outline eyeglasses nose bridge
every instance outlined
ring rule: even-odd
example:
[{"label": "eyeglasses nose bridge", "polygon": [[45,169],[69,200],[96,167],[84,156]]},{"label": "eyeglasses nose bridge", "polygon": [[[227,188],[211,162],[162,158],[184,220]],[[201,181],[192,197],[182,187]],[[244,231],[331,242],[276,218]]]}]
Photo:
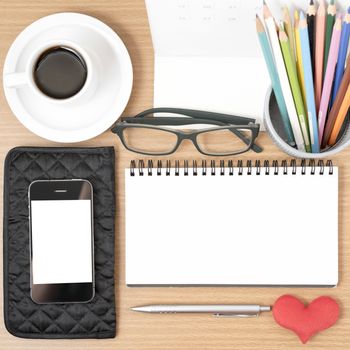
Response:
[{"label": "eyeglasses nose bridge", "polygon": [[188,140],[193,144],[195,144],[195,136],[191,133],[179,133],[178,136],[178,142],[177,147],[179,147],[182,143],[183,141]]},{"label": "eyeglasses nose bridge", "polygon": [[184,140],[188,139],[192,141],[194,137],[193,134],[194,133],[180,133],[179,136],[179,141],[182,142]]}]

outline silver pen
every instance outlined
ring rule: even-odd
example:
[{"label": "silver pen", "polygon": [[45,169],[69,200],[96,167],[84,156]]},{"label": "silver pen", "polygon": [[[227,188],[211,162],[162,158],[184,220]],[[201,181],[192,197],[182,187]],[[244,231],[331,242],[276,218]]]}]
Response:
[{"label": "silver pen", "polygon": [[148,305],[144,306],[132,307],[131,310],[139,312],[152,313],[207,313],[215,315],[213,316],[230,317],[254,317],[258,316],[262,312],[272,311],[270,306],[250,305],[183,305],[176,305],[166,304],[164,305]]}]

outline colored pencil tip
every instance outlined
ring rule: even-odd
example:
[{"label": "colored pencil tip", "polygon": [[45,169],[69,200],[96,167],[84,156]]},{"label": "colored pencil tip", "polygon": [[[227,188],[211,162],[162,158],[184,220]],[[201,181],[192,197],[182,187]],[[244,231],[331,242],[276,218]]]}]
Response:
[{"label": "colored pencil tip", "polygon": [[342,16],[340,13],[337,17],[336,22],[335,20],[334,28],[337,30],[341,30],[342,26]]},{"label": "colored pencil tip", "polygon": [[294,15],[294,19],[295,21],[299,21],[299,11],[296,9],[295,8]]},{"label": "colored pencil tip", "polygon": [[300,20],[304,20],[305,18],[304,12],[302,11],[300,11],[300,17],[299,15]]},{"label": "colored pencil tip", "polygon": [[314,0],[310,0],[310,5],[314,5]]},{"label": "colored pencil tip", "polygon": [[347,14],[348,12],[350,15],[350,5],[347,10]]},{"label": "colored pencil tip", "polygon": [[278,34],[279,34],[279,39],[283,42],[288,41],[288,37],[285,32],[285,31],[281,29]]},{"label": "colored pencil tip", "polygon": [[330,5],[334,5],[335,1],[334,0],[330,0]]},{"label": "colored pencil tip", "polygon": [[272,17],[271,11],[270,10],[264,1],[263,12],[263,17],[266,19],[270,17]]},{"label": "colored pencil tip", "polygon": [[260,33],[264,32],[264,27],[260,18],[256,13],[256,28],[258,33]]}]

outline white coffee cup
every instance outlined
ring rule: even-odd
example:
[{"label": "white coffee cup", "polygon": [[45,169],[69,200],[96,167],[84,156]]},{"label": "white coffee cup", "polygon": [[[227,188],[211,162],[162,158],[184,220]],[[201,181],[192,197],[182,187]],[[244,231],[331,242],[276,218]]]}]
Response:
[{"label": "white coffee cup", "polygon": [[[52,103],[63,104],[72,104],[84,102],[91,97],[97,86],[97,76],[96,72],[97,68],[93,61],[93,58],[86,51],[86,50],[76,43],[66,40],[55,40],[44,43],[46,44],[40,46],[29,58],[24,71],[4,74],[4,86],[11,88],[20,88],[27,85],[31,90],[42,98],[47,99]],[[65,47],[77,52],[81,56],[85,63],[87,71],[87,76],[83,87],[74,95],[70,97],[62,99],[58,99],[48,96],[39,89],[34,79],[34,75],[33,75],[36,64],[40,56],[46,51],[55,47]]]}]

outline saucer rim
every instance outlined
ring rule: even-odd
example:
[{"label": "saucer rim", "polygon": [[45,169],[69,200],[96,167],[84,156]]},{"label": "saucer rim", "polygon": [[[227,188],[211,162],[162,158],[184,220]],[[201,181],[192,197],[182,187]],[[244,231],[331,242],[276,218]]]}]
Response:
[{"label": "saucer rim", "polygon": [[[22,125],[35,134],[45,139],[57,142],[66,143],[72,143],[84,141],[95,137],[108,130],[116,121],[124,111],[129,101],[131,95],[133,83],[133,69],[130,55],[124,43],[117,33],[110,27],[100,20],[92,16],[80,13],[72,12],[60,12],[40,18],[29,25],[19,33],[11,45],[6,56],[3,71],[3,87],[6,99],[13,114],[20,121]],[[35,118],[34,113],[30,113],[26,110],[25,105],[21,100],[15,89],[4,86],[4,78],[5,74],[12,73],[11,67],[16,66],[18,56],[25,46],[29,39],[33,38],[37,34],[39,27],[49,27],[71,23],[83,25],[87,25],[94,30],[99,31],[104,38],[109,41],[109,45],[118,44],[118,50],[114,50],[121,59],[124,77],[120,95],[114,104],[111,98],[111,113],[105,113],[104,117],[93,123],[80,129],[68,130],[64,130],[58,129],[44,125]],[[53,104],[52,108],[56,108]]]}]

